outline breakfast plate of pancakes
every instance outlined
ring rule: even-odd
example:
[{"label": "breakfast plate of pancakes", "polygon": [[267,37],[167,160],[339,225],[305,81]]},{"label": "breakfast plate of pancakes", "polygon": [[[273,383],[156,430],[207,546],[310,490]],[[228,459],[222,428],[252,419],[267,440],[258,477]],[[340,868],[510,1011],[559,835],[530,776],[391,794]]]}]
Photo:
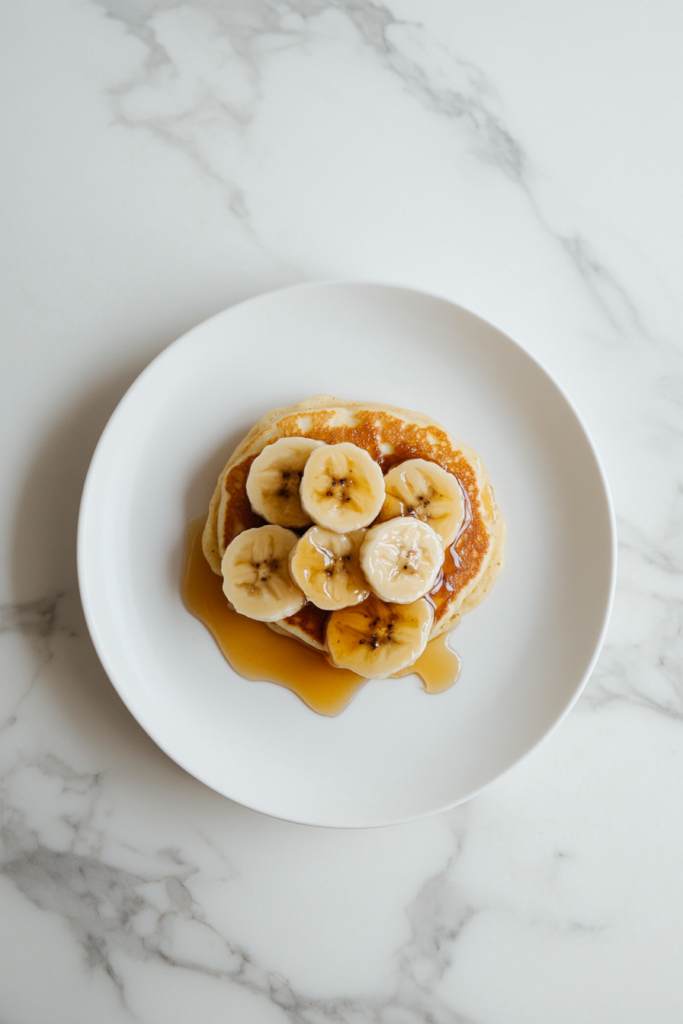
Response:
[{"label": "breakfast plate of pancakes", "polygon": [[[609,490],[593,442],[576,411],[557,383],[518,343],[474,314],[442,298],[396,286],[356,283],[321,283],[285,289],[236,305],[194,328],[155,359],[127,392],[100,438],[84,488],[79,525],[79,580],[88,627],[105,670],[131,712],[165,753],[201,781],[242,805],[292,821],[335,827],[377,826],[411,820],[460,804],[505,773],[553,730],[575,702],[595,664],[605,633],[614,591],[616,534]],[[285,686],[242,677],[230,667],[208,630],[185,608],[180,591],[187,525],[208,513],[203,549],[215,572],[231,538],[224,532],[238,513],[227,515],[226,480],[268,443],[296,432],[328,442],[370,436],[380,422],[404,438],[419,430],[424,444],[436,444],[440,433],[457,439],[472,474],[472,493],[485,493],[490,478],[501,517],[481,506],[481,523],[462,559],[462,587],[444,587],[442,603],[435,611],[433,635],[453,629],[449,642],[463,663],[458,682],[444,693],[426,693],[416,676],[370,679],[336,718],[317,714]],[[242,531],[254,526],[246,503]],[[324,423],[335,425],[336,434],[324,435]]]}]

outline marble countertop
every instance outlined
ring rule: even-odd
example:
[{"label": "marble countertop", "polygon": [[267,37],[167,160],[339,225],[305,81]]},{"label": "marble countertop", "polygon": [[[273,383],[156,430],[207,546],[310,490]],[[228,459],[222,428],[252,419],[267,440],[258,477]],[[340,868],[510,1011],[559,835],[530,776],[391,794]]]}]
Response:
[{"label": "marble countertop", "polygon": [[[2,593],[0,597],[0,1021],[4,1024],[186,1024],[299,1024],[637,1024],[683,1020],[683,547],[683,203],[683,62],[683,7],[673,2],[466,3],[461,0],[58,0],[10,1],[2,9],[4,187],[2,193]],[[95,655],[80,609],[75,566],[75,531],[81,487],[98,435],[127,386],[160,350],[194,324],[242,299],[296,282],[331,278],[392,281],[445,295],[473,309],[522,341],[566,387],[595,437],[612,488],[621,536],[618,591],[607,642],[583,697],[555,735],[501,781],[465,805],[433,818],[387,829],[351,831],[316,829],[273,820],[229,802],[190,778],[158,749],[123,707]]]}]

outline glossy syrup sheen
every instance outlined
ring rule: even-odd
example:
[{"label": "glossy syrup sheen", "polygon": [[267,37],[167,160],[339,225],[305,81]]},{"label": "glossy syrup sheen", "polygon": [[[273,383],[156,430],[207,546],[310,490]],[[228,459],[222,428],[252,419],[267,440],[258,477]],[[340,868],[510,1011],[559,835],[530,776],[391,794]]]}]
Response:
[{"label": "glossy syrup sheen", "polygon": [[[230,608],[223,593],[221,578],[210,569],[202,550],[202,534],[205,520],[201,518],[193,521],[188,528],[182,584],[182,597],[187,609],[209,629],[232,668],[245,678],[276,683],[294,691],[313,711],[332,718],[342,712],[358,691],[368,680],[348,670],[332,667],[321,653],[294,639],[277,634],[264,623],[242,616]],[[446,638],[442,636],[430,642],[416,663],[398,675],[419,674],[428,693],[439,693],[453,685],[457,678],[460,666],[459,658],[446,647]]]}]

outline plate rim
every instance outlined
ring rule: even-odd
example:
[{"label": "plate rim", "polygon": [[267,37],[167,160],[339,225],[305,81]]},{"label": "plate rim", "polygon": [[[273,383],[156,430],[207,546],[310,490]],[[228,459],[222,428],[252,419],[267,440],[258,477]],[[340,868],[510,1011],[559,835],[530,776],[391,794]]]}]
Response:
[{"label": "plate rim", "polygon": [[[226,307],[196,324],[162,349],[140,372],[121,397],[100,435],[92,455],[82,490],[79,508],[77,535],[77,573],[80,596],[87,627],[98,657],[111,684],[131,715],[163,753],[183,770],[213,791],[241,806],[276,819],[313,827],[352,829],[384,827],[408,823],[445,812],[472,799],[506,777],[508,773],[524,761],[552,736],[576,704],[591,676],[603,647],[613,608],[617,578],[618,540],[615,510],[606,472],[592,435],[582,415],[569,395],[546,365],[516,338],[492,319],[447,296],[398,282],[337,278],[296,283],[256,294]],[[584,436],[598,473],[606,509],[609,528],[609,583],[599,631],[592,654],[583,675],[556,719],[529,747],[489,780],[454,800],[433,808],[371,823],[322,822],[303,817],[277,814],[255,802],[247,803],[219,789],[185,764],[184,759],[171,752],[144,715],[139,716],[132,700],[117,684],[105,643],[100,632],[88,589],[86,549],[90,507],[100,462],[109,436],[116,428],[134,394],[150,373],[196,332],[235,310],[296,291],[320,291],[337,288],[366,289],[399,292],[444,303],[492,328],[536,366],[554,387],[566,404]]]}]

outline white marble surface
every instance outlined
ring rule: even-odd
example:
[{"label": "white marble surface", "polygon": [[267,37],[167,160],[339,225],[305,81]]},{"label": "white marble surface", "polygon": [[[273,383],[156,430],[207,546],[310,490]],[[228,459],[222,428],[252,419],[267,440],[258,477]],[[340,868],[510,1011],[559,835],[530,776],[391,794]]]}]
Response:
[{"label": "white marble surface", "polygon": [[[442,0],[188,0],[10,0],[2,6],[2,421],[2,547],[0,735],[0,1021],[4,1024],[303,1022],[307,1024],[637,1024],[683,1020],[683,583],[683,367],[682,354],[683,7],[677,2]],[[471,307],[522,340],[565,384],[595,436],[612,485],[620,528],[620,581],[606,648],[581,701],[553,738],[488,792],[441,817],[384,830],[349,832],[305,828],[261,817],[210,792],[166,759],[125,711],[94,655],[80,611],[75,572],[75,531],[80,489],[98,434],[127,386],[151,358],[188,327],[236,301],[288,283],[334,277],[396,281],[444,294]]]}]

